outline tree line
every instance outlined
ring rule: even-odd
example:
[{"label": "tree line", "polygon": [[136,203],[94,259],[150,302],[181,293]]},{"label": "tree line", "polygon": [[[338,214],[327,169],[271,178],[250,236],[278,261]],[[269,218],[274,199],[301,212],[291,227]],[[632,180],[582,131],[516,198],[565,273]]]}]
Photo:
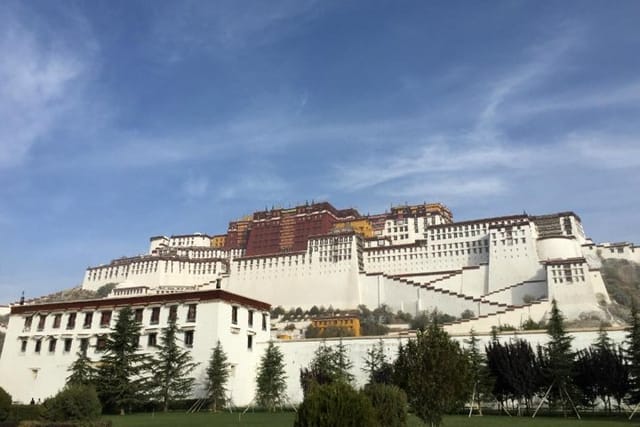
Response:
[{"label": "tree line", "polygon": [[[384,405],[383,413],[398,413],[397,407],[403,400],[427,425],[438,426],[444,414],[460,410],[469,405],[482,413],[483,404],[514,415],[531,414],[541,402],[545,402],[548,408],[559,409],[566,413],[584,408],[595,409],[598,405],[608,412],[621,409],[624,404],[637,404],[640,400],[640,321],[636,305],[632,309],[632,317],[625,345],[615,345],[602,327],[593,346],[579,351],[572,350],[572,337],[566,332],[563,316],[554,299],[547,324],[548,342],[534,347],[521,337],[500,343],[495,329],[490,342],[481,349],[479,337],[473,332],[463,347],[449,336],[438,324],[438,319],[434,318],[416,333],[416,338],[399,345],[395,359],[391,360],[385,353],[382,341],[368,350],[363,363],[368,382],[361,391],[365,396],[372,385],[390,388],[383,393],[397,394],[398,389],[404,394],[402,399],[386,397],[373,407]],[[355,402],[353,376],[345,347],[341,343],[333,347],[322,345],[318,348],[310,365],[300,370],[300,381],[306,399],[298,415],[297,426],[320,425],[321,413],[309,422],[313,414],[310,408],[339,411],[344,392]],[[368,404],[354,405],[366,413]],[[388,420],[378,425],[406,425],[406,423],[392,424]],[[358,414],[355,418],[369,419],[367,414]],[[344,417],[351,417],[354,410],[345,412]],[[385,406],[396,401],[396,406]],[[336,383],[344,384],[337,388]]]}]

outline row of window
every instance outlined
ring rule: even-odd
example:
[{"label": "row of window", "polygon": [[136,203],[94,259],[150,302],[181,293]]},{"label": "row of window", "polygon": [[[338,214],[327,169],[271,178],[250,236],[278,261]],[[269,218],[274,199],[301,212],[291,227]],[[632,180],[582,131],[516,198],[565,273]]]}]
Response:
[{"label": "row of window", "polygon": [[[232,306],[231,321],[232,325],[238,325],[238,318],[239,306]],[[254,320],[255,314],[254,310],[247,310],[247,324],[249,328],[254,328]],[[263,331],[267,331],[268,319],[268,314],[262,312],[261,327]]]},{"label": "row of window", "polygon": [[[43,342],[47,342],[48,352],[52,354],[55,353],[59,339],[52,337],[47,338],[40,338],[33,341],[34,345],[33,353],[41,354],[43,345]],[[95,352],[101,352],[106,349],[107,336],[97,336],[95,343]],[[194,330],[184,331],[183,340],[185,347],[193,347],[194,339]],[[147,333],[147,347],[158,347],[158,333]],[[65,338],[60,340],[63,345],[63,352],[67,353],[71,352],[73,344],[73,338]],[[80,351],[84,353],[88,350],[90,342],[88,338],[79,338],[80,346]],[[26,353],[28,349],[29,339],[21,339],[21,353]]]},{"label": "row of window", "polygon": [[[66,330],[74,330],[77,322],[78,314],[85,314],[82,323],[84,329],[89,329],[93,327],[94,312],[90,311],[79,313],[73,312],[67,313],[66,324]],[[52,329],[61,329],[63,313],[57,313],[50,315],[46,313],[39,313],[38,318],[37,330],[41,331],[45,329],[48,318],[52,318]],[[99,311],[100,319],[100,328],[108,328],[111,326],[112,310]],[[159,324],[160,320],[161,307],[150,307],[150,325]],[[196,322],[196,304],[187,304],[186,322]],[[168,320],[178,321],[177,317],[178,305],[169,306],[168,316]],[[35,315],[25,316],[25,321],[23,330],[26,332],[31,330]],[[144,310],[142,307],[134,310],[136,322],[142,323]]]},{"label": "row of window", "polygon": [[[106,279],[114,277],[142,274],[154,273],[158,271],[158,261],[145,265],[148,263],[137,263],[121,267],[106,267],[90,270],[87,280],[92,281]],[[203,262],[193,263],[187,263],[189,268],[185,272],[189,274],[211,274],[216,273],[217,267],[217,262],[201,263]],[[174,261],[165,262],[164,273],[174,272]],[[182,261],[177,269],[179,273],[183,270],[187,268]]]}]

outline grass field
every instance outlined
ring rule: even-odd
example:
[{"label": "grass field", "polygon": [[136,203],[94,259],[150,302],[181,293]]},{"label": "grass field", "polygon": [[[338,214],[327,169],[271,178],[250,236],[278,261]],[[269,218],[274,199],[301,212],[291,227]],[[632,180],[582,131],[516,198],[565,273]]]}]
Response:
[{"label": "grass field", "polygon": [[[173,412],[166,414],[140,414],[121,416],[110,416],[105,418],[112,420],[114,427],[171,427],[175,426],[196,427],[206,426],[225,427],[247,426],[282,427],[292,426],[295,417],[295,413],[247,413],[239,417],[239,413],[204,413],[190,414]],[[514,426],[531,427],[607,427],[640,426],[640,417],[631,422],[623,418],[609,419],[597,418],[585,419],[578,421],[574,418],[557,418],[541,417],[534,419],[527,417],[490,416],[468,418],[464,416],[446,416],[442,427],[510,427]],[[412,416],[409,423],[410,427],[424,426],[418,419]]]}]

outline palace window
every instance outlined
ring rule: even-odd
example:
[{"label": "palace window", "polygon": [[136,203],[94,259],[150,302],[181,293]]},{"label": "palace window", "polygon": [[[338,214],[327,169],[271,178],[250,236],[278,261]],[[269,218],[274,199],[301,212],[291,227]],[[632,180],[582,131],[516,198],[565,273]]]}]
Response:
[{"label": "palace window", "polygon": [[74,329],[75,327],[75,325],[77,313],[70,313],[67,320],[67,324],[66,329]]},{"label": "palace window", "polygon": [[37,339],[35,345],[35,351],[36,353],[40,353],[41,349],[42,340],[41,339]]},{"label": "palace window", "polygon": [[85,329],[91,328],[92,324],[93,313],[91,312],[90,312],[85,313],[85,314],[83,326]]},{"label": "palace window", "polygon": [[139,323],[142,323],[143,319],[143,311],[145,311],[141,308],[135,310],[135,321]]},{"label": "palace window", "polygon": [[147,342],[147,346],[150,347],[156,347],[157,345],[157,334],[155,333],[149,333],[148,335]]},{"label": "palace window", "polygon": [[195,322],[196,318],[196,304],[190,304],[189,306],[188,304],[187,321],[188,322]]},{"label": "palace window", "polygon": [[28,340],[25,339],[21,340],[21,351],[22,353],[26,352],[27,348],[27,341]]},{"label": "palace window", "polygon": [[86,355],[87,350],[89,346],[89,339],[87,338],[81,338],[80,341],[80,351],[84,354]]},{"label": "palace window", "polygon": [[110,311],[103,311],[102,313],[101,311],[100,327],[103,328],[108,328],[110,325],[112,312]]},{"label": "palace window", "polygon": [[60,328],[62,316],[62,314],[55,314],[53,324],[53,328],[56,329]]},{"label": "palace window", "polygon": [[96,351],[100,351],[101,352],[105,350],[106,346],[106,337],[98,337],[96,343]]},{"label": "palace window", "polygon": [[190,330],[189,331],[185,331],[184,336],[184,342],[186,347],[193,347],[194,339],[194,331]]},{"label": "palace window", "polygon": [[27,316],[26,318],[25,316],[24,330],[27,331],[31,329],[33,318],[33,316]]},{"label": "palace window", "polygon": [[153,307],[152,310],[150,324],[154,325],[159,323],[160,313],[160,307]]},{"label": "palace window", "polygon": [[64,341],[64,352],[67,353],[71,351],[72,343],[72,338],[66,338]]},{"label": "palace window", "polygon": [[55,351],[57,341],[55,338],[51,338],[49,341],[49,351],[50,353],[54,353]]},{"label": "palace window", "polygon": [[170,321],[174,321],[174,323],[177,319],[177,305],[173,305],[169,307],[169,313],[168,320]]},{"label": "palace window", "polygon": [[247,335],[247,348],[248,350],[252,350],[253,346],[253,335]]},{"label": "palace window", "polygon": [[45,314],[40,314],[39,318],[38,327],[37,326],[38,331],[39,331],[43,330],[45,326],[46,316]]},{"label": "palace window", "polygon": [[233,306],[232,309],[232,314],[231,318],[232,324],[237,325],[238,321],[238,308],[237,306]]},{"label": "palace window", "polygon": [[253,317],[254,313],[253,310],[248,310],[248,327],[252,328],[253,326]]},{"label": "palace window", "polygon": [[262,330],[265,331],[267,330],[267,314],[263,313],[262,316]]}]

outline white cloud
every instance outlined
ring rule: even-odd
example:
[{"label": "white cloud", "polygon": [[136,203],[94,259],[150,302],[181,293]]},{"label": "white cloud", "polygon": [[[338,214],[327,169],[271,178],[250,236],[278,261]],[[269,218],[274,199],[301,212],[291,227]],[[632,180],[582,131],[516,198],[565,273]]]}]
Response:
[{"label": "white cloud", "polygon": [[0,18],[0,93],[0,168],[18,165],[24,160],[31,148],[41,137],[45,136],[62,121],[61,116],[76,104],[80,82],[86,77],[89,66],[81,55],[50,39],[46,40],[36,37],[35,33],[21,23],[19,16],[3,14]]},{"label": "white cloud", "polygon": [[572,134],[568,139],[566,147],[573,152],[578,159],[589,164],[595,168],[616,169],[640,167],[640,135],[627,136],[614,133],[604,134],[589,133],[585,134]]},{"label": "white cloud", "polygon": [[414,177],[418,180],[427,175],[436,176],[446,173],[486,173],[495,170],[504,170],[527,168],[530,162],[530,150],[524,147],[516,148],[500,144],[477,144],[466,141],[461,138],[457,144],[446,138],[440,137],[433,141],[407,149],[401,152],[367,160],[361,163],[345,163],[338,165],[336,172],[339,176],[338,182],[343,189],[357,190],[401,179]]}]

